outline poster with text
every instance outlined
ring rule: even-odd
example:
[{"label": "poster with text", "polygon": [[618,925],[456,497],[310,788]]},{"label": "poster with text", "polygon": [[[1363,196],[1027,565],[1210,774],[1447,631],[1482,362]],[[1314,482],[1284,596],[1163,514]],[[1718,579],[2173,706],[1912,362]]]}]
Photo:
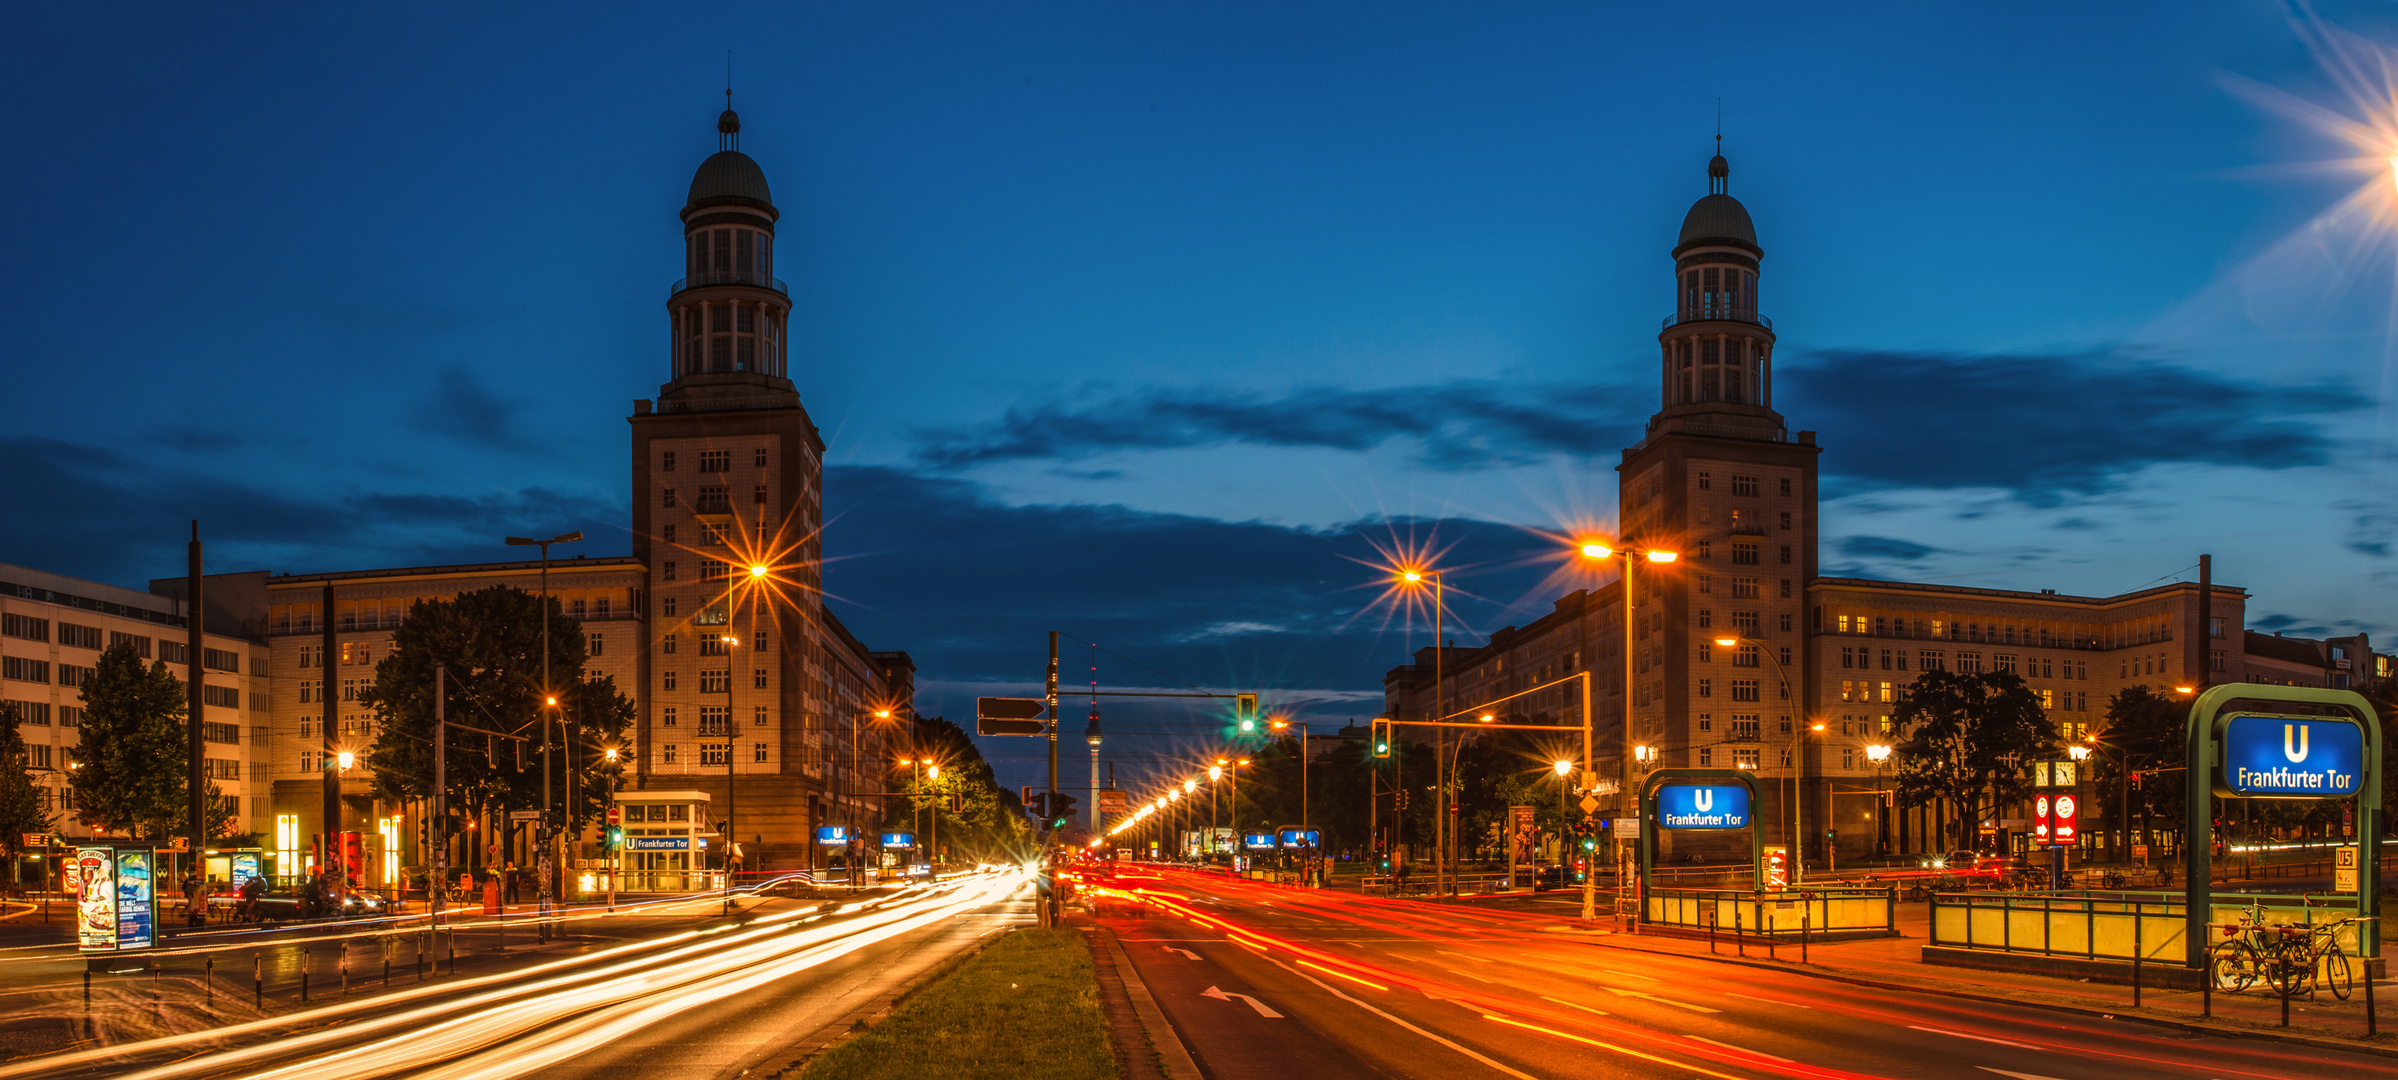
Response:
[{"label": "poster with text", "polygon": [[118,934],[116,907],[117,894],[114,848],[78,848],[75,860],[75,877],[77,884],[77,916],[79,949],[86,951],[108,951],[117,948]]}]

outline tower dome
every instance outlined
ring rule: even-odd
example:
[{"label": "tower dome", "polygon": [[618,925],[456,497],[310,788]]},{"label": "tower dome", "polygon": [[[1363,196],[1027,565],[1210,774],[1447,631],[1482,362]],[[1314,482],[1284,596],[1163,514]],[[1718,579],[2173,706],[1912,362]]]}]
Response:
[{"label": "tower dome", "polygon": [[707,206],[735,205],[773,210],[768,183],[760,166],[743,152],[728,149],[709,155],[698,168],[690,185],[685,212]]},{"label": "tower dome", "polygon": [[1729,162],[1719,153],[1708,163],[1709,193],[1694,203],[1686,215],[1677,243],[1676,256],[1684,249],[1711,243],[1744,247],[1754,253],[1761,254],[1752,221],[1744,205],[1728,194]]},{"label": "tower dome", "polygon": [[1751,423],[1779,432],[1779,417],[1772,413],[1772,356],[1775,340],[1771,322],[1757,310],[1762,253],[1749,212],[1728,191],[1729,164],[1719,151],[1707,164],[1709,191],[1688,208],[1674,250],[1675,312],[1666,318],[1659,338],[1662,349],[1664,413],[1705,412],[1718,417],[1711,424]]}]

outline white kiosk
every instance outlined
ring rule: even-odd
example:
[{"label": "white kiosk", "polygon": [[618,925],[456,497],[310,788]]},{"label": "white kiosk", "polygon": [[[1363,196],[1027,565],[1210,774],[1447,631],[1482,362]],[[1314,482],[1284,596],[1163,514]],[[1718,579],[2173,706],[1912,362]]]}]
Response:
[{"label": "white kiosk", "polygon": [[706,866],[708,793],[694,790],[641,790],[616,793],[623,833],[621,892],[672,893],[703,891],[722,888],[721,875],[709,872]]}]

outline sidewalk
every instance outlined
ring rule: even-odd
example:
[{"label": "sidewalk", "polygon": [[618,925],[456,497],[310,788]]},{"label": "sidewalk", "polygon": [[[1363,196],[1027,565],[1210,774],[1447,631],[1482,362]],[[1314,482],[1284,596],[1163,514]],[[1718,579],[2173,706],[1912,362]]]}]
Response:
[{"label": "sidewalk", "polygon": [[[2366,1040],[2365,983],[2361,970],[2352,1000],[2340,1001],[2327,992],[2290,999],[2288,1028],[2281,1027],[2281,1000],[2269,991],[2205,995],[2199,992],[2142,987],[2140,1007],[2132,1006],[2133,988],[2065,978],[1925,964],[1920,957],[1928,938],[1928,904],[1901,903],[1897,921],[1902,936],[1808,945],[1803,963],[1797,942],[1768,945],[1752,938],[1744,948],[1723,934],[1713,944],[1713,959],[1864,984],[2164,1023],[2230,1035],[2298,1038],[2320,1045],[2398,1057],[2398,1000],[2398,983],[2386,979],[2373,988],[2380,1034]],[[1703,937],[1588,929],[1568,925],[1543,928],[1600,946],[1697,957],[1709,957],[1711,944]]]}]

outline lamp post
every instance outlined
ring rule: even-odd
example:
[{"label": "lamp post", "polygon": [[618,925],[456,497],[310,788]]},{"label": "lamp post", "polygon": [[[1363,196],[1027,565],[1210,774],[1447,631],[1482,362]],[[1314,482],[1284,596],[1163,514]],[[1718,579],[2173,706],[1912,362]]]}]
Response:
[{"label": "lamp post", "polygon": [[1214,833],[1220,826],[1220,808],[1216,793],[1216,784],[1222,780],[1225,763],[1220,759],[1208,768],[1208,777],[1210,781],[1211,827],[1203,847],[1207,849],[1208,861],[1212,862]]},{"label": "lamp post", "polygon": [[[1195,813],[1195,798],[1183,800],[1180,832],[1185,833],[1191,830],[1191,820]],[[1197,780],[1185,778],[1181,786],[1182,796],[1193,796],[1197,786]],[[1180,837],[1178,834],[1177,841],[1179,846]]]},{"label": "lamp post", "polygon": [[1716,645],[1731,649],[1745,644],[1753,646],[1772,663],[1785,696],[1793,702],[1792,750],[1793,764],[1792,784],[1793,792],[1786,819],[1786,842],[1790,849],[1790,884],[1796,885],[1803,877],[1803,832],[1800,827],[1803,811],[1804,754],[1801,740],[1806,730],[1822,730],[1821,723],[1810,725],[1804,714],[1803,696],[1770,646],[1765,643],[1737,635],[1716,637]]},{"label": "lamp post", "polygon": [[[1432,716],[1446,718],[1444,665],[1445,661],[1445,584],[1443,572],[1435,570],[1407,569],[1400,572],[1399,579],[1410,585],[1419,585],[1427,579],[1432,583],[1435,611],[1435,705]],[[1445,831],[1448,827],[1446,809],[1447,787],[1436,782],[1444,775],[1439,767],[1445,752],[1445,729],[1436,729],[1435,768],[1436,790],[1439,795],[1435,808],[1435,894],[1444,889],[1448,871]]]},{"label": "lamp post", "polygon": [[[852,712],[852,768],[847,781],[848,789],[843,800],[845,817],[848,823],[848,831],[853,838],[858,836],[857,814],[860,808],[857,780],[860,773],[860,748],[861,744],[859,727],[863,714]],[[863,883],[856,866],[857,859],[853,857],[845,860],[853,888]],[[894,716],[893,708],[876,709],[871,715],[878,721],[890,721]],[[911,744],[910,751],[912,757],[916,749]],[[810,861],[813,868],[813,856]]]},{"label": "lamp post", "polygon": [[[1623,701],[1623,746],[1634,745],[1635,578],[1633,567],[1639,561],[1662,564],[1677,561],[1678,552],[1630,546],[1613,546],[1598,542],[1586,542],[1578,548],[1581,557],[1594,560],[1618,559],[1621,563],[1620,572],[1622,609]],[[1584,789],[1595,796],[1596,784],[1591,731],[1586,725],[1583,750]],[[1584,903],[1581,917],[1588,922],[1596,919],[1595,898],[1596,865],[1592,865],[1584,874]],[[1619,803],[1634,796],[1635,784],[1633,757],[1627,753],[1621,765]],[[1627,887],[1620,869],[1623,861],[1618,843],[1618,895]],[[1586,812],[1585,821],[1594,819]]]},{"label": "lamp post", "polygon": [[[551,774],[553,770],[550,754],[552,740],[549,729],[556,710],[556,692],[551,680],[550,614],[551,600],[547,579],[550,545],[582,541],[584,535],[578,530],[543,539],[509,536],[503,542],[511,546],[538,546],[541,554],[540,585],[542,596],[542,683],[545,705],[542,716],[543,826],[542,848],[550,860],[550,869],[553,873],[561,857],[554,849],[560,834],[549,818],[552,807]],[[552,910],[553,886],[550,873],[542,873],[538,886],[541,911],[545,916]],[[551,932],[546,917],[541,924],[542,939],[547,940]],[[326,613],[329,620],[332,614],[329,609]]]},{"label": "lamp post", "polygon": [[1295,723],[1278,717],[1271,721],[1271,727],[1277,731],[1282,731],[1295,727],[1300,732],[1301,752],[1300,756],[1302,777],[1302,830],[1309,827],[1308,787],[1309,753],[1309,729],[1305,723]]}]

